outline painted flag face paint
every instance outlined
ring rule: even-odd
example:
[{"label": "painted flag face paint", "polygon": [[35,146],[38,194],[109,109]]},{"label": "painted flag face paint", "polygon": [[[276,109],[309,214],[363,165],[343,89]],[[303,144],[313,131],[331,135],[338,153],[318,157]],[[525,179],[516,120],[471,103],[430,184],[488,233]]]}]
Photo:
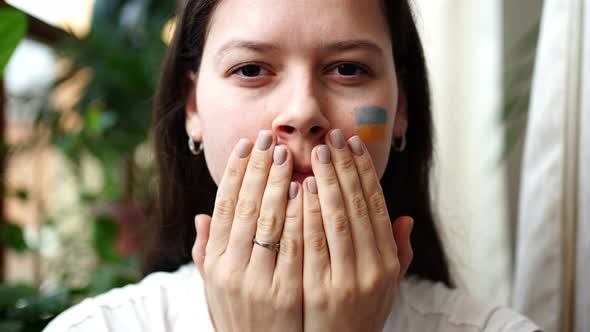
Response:
[{"label": "painted flag face paint", "polygon": [[370,106],[366,107],[359,107],[354,109],[357,132],[358,136],[366,143],[372,143],[386,139],[385,138],[385,126],[387,122],[387,113],[384,108],[376,106]]}]

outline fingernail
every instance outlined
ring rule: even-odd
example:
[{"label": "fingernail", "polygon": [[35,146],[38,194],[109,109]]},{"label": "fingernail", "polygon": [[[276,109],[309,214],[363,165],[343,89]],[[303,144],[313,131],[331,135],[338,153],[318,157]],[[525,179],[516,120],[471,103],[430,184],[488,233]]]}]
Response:
[{"label": "fingernail", "polygon": [[330,138],[332,143],[335,148],[340,149],[344,148],[345,144],[344,136],[343,135],[341,130],[339,129],[334,129],[330,134]]},{"label": "fingernail", "polygon": [[270,132],[268,131],[260,131],[260,132],[257,139],[256,146],[257,149],[262,151],[266,151],[271,146],[272,142],[272,136]]},{"label": "fingernail", "polygon": [[325,145],[320,145],[318,149],[317,150],[318,160],[319,158],[320,163],[325,164],[329,163],[331,159],[330,157],[330,153],[329,148]]},{"label": "fingernail", "polygon": [[244,158],[249,155],[251,148],[250,142],[248,139],[242,138],[236,145],[235,151],[236,155],[240,158]]},{"label": "fingernail", "polygon": [[314,177],[309,177],[307,181],[307,184],[308,190],[310,193],[317,194],[317,186],[316,181]]},{"label": "fingernail", "polygon": [[291,182],[290,184],[289,191],[289,199],[293,199],[297,196],[298,192],[298,188],[296,183],[295,182]]},{"label": "fingernail", "polygon": [[273,163],[276,165],[281,165],[285,162],[287,155],[286,150],[284,146],[276,146],[274,150],[273,157]]},{"label": "fingernail", "polygon": [[353,136],[348,142],[350,148],[354,154],[358,156],[362,155],[364,151],[363,150],[362,143],[359,137],[357,136]]}]

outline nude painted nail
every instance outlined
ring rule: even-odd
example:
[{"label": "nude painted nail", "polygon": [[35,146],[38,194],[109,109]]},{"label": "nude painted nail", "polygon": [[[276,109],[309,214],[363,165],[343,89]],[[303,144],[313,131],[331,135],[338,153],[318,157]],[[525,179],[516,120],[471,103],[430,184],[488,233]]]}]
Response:
[{"label": "nude painted nail", "polygon": [[298,192],[298,188],[296,183],[295,182],[291,182],[290,184],[289,191],[289,199],[293,199],[297,196]]},{"label": "nude painted nail", "polygon": [[362,143],[359,137],[357,136],[353,136],[348,142],[350,148],[354,154],[358,156],[362,155],[364,151],[363,150]]},{"label": "nude painted nail", "polygon": [[276,146],[274,150],[273,157],[273,163],[276,165],[281,165],[285,162],[287,155],[286,150],[284,146]]},{"label": "nude painted nail", "polygon": [[345,142],[344,137],[341,130],[339,129],[334,129],[330,134],[330,138],[333,145],[336,149],[341,149],[345,147]]},{"label": "nude painted nail", "polygon": [[236,155],[240,158],[244,158],[249,155],[251,148],[250,141],[247,139],[243,138],[236,144],[235,151]]},{"label": "nude painted nail", "polygon": [[320,163],[325,164],[329,163],[331,160],[329,148],[325,145],[320,145],[317,150],[318,160],[319,158]]},{"label": "nude painted nail", "polygon": [[257,139],[256,146],[257,150],[265,151],[270,148],[270,147],[272,143],[272,136],[270,132],[268,131],[260,131],[260,132]]},{"label": "nude painted nail", "polygon": [[316,181],[314,177],[309,177],[307,181],[307,188],[310,193],[317,194],[317,185]]}]

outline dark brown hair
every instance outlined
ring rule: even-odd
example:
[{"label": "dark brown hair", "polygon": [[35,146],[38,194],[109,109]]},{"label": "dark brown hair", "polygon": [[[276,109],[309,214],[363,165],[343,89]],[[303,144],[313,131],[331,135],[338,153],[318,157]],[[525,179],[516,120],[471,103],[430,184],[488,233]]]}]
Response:
[{"label": "dark brown hair", "polygon": [[[164,61],[155,103],[153,118],[153,131],[158,172],[158,213],[151,232],[153,245],[146,261],[144,272],[163,271],[173,271],[183,264],[191,261],[191,249],[195,239],[194,216],[199,213],[212,214],[217,187],[209,174],[203,154],[195,156],[188,151],[185,124],[185,103],[191,85],[186,76],[187,71],[198,71],[200,64],[209,21],[218,1],[210,0],[186,0],[179,5],[175,32]],[[431,116],[429,87],[423,51],[410,6],[406,0],[386,0],[383,7],[390,31],[399,82],[406,92],[408,112],[407,148],[402,152],[391,152],[384,176],[381,181],[392,221],[402,215],[412,216],[415,221],[411,238],[414,255],[408,274],[443,283],[452,286],[448,264],[435,223],[430,200],[429,179],[433,149],[433,129]]]}]

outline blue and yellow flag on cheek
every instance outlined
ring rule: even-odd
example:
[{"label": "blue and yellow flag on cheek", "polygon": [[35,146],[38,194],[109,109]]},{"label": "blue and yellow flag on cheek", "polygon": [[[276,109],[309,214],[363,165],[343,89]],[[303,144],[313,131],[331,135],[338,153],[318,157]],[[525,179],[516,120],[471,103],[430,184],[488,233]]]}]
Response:
[{"label": "blue and yellow flag on cheek", "polygon": [[387,112],[383,107],[371,106],[369,107],[360,107],[354,109],[358,136],[366,143],[371,143],[385,139],[385,126],[387,122]]}]

